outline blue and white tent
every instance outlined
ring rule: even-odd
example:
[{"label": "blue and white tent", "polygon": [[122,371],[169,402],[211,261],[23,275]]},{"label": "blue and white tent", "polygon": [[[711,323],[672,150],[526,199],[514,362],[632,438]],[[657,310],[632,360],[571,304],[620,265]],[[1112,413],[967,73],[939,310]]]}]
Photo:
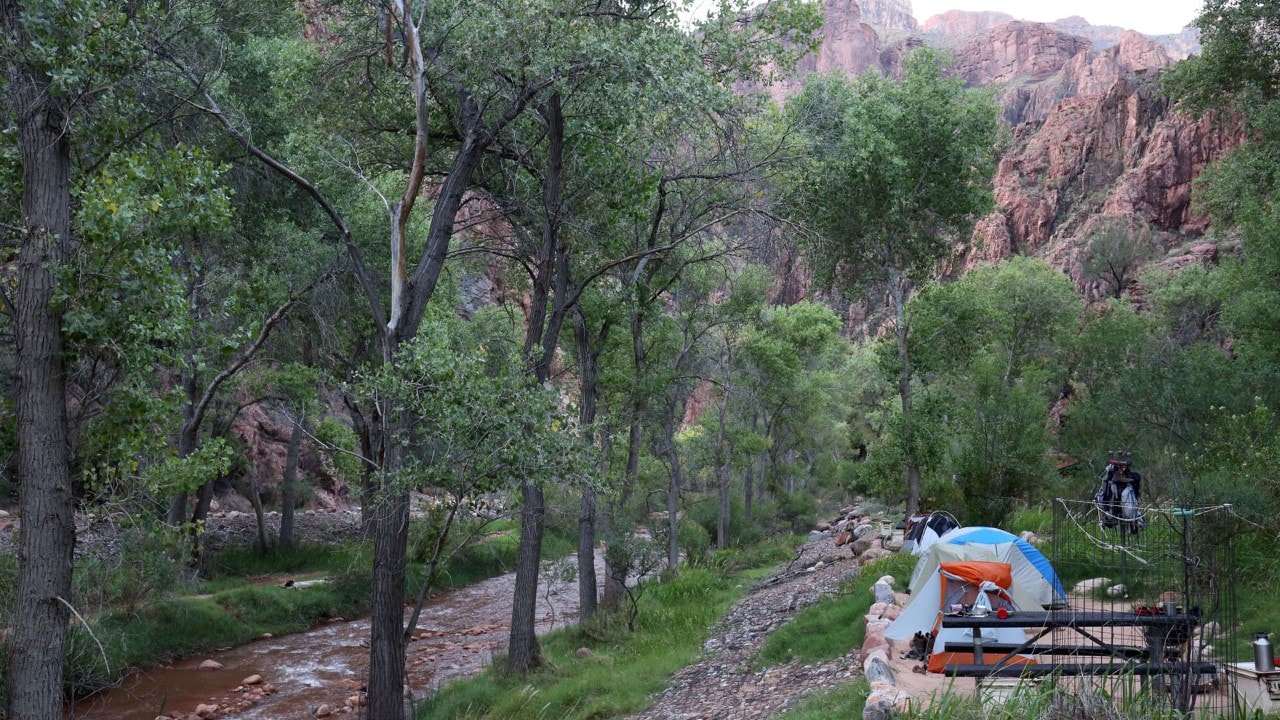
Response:
[{"label": "blue and white tent", "polygon": [[938,570],[940,563],[971,560],[1009,563],[1014,583],[1045,608],[1058,607],[1067,604],[1066,592],[1047,558],[1034,546],[1009,532],[992,527],[975,526],[957,528],[947,532],[925,550],[913,572],[909,587],[914,596]]}]

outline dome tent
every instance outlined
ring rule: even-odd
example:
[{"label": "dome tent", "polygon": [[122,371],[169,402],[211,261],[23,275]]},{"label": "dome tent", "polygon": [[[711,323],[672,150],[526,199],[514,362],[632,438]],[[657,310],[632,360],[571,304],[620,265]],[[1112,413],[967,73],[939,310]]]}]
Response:
[{"label": "dome tent", "polygon": [[[1035,601],[1020,590],[1013,578],[1009,563],[986,561],[941,562],[922,583],[909,604],[884,632],[885,638],[905,641],[919,633],[932,636],[932,647],[927,663],[929,672],[943,672],[948,664],[966,664],[974,662],[972,652],[956,650],[956,646],[971,647],[974,641],[973,628],[941,628],[942,614],[955,606],[969,608],[978,603],[981,596],[992,612],[1004,609],[1012,611],[1035,606]],[[1025,634],[1020,628],[990,627],[982,629],[982,637],[988,642],[1019,644],[1025,640]],[[1035,660],[1024,654],[1009,662],[1030,663]]]},{"label": "dome tent", "polygon": [[[1034,599],[1035,603],[1046,608],[1062,606],[1066,604],[1066,592],[1047,558],[1031,544],[1004,530],[989,527],[975,526],[953,529],[942,536],[923,553],[912,574],[908,591],[914,595],[937,569],[940,563],[965,560],[1004,562],[1011,566],[1013,583],[1023,595]],[[1034,604],[1028,605],[1018,602],[1026,609],[1035,608]]]},{"label": "dome tent", "polygon": [[961,525],[951,514],[944,511],[936,511],[926,515],[922,514],[913,516],[908,523],[908,527],[904,538],[903,551],[910,551],[915,555],[921,555],[944,534]]}]

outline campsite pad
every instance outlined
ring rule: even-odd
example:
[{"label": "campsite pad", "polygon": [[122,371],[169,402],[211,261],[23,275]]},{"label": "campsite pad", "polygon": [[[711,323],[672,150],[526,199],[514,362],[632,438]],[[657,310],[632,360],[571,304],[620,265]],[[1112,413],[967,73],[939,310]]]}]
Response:
[{"label": "campsite pad", "polygon": [[[952,678],[940,673],[916,673],[913,668],[923,668],[926,661],[915,659],[905,659],[901,656],[909,647],[908,641],[892,641],[893,651],[890,663],[898,689],[911,695],[913,707],[926,709],[934,699],[949,691],[955,695],[971,696],[977,693],[977,681],[973,678]],[[1107,642],[1140,647],[1144,641],[1140,629],[1131,627],[1116,627],[1104,629],[1091,628],[1090,632]],[[1127,601],[1102,602],[1092,597],[1068,593],[1068,606],[1086,606],[1093,610],[1103,610],[1125,612],[1132,608],[1132,603]],[[1060,642],[1074,644],[1085,642],[1081,636],[1069,629],[1058,629],[1046,634],[1039,642],[1043,643]],[[895,593],[895,600],[899,607],[905,607],[912,598],[911,594]],[[1091,677],[1086,680],[1092,683],[1105,682],[1103,678]],[[1025,632],[1027,638],[1036,633],[1039,629],[1030,629]],[[1077,682],[1083,680],[1078,678],[1062,678],[1064,682]],[[1041,656],[1041,661],[1051,661],[1056,658]],[[1071,661],[1066,658],[1058,658],[1064,661]]]}]

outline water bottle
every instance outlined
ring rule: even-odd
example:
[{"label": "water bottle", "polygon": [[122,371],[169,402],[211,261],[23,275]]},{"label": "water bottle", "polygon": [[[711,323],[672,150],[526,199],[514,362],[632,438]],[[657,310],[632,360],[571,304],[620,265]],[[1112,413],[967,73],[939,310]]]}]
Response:
[{"label": "water bottle", "polygon": [[1275,671],[1275,664],[1272,645],[1267,632],[1257,632],[1252,644],[1254,653],[1254,658],[1255,670],[1259,672]]},{"label": "water bottle", "polygon": [[989,597],[985,591],[979,590],[971,610],[972,615],[978,617],[985,617],[991,613],[992,609]]}]

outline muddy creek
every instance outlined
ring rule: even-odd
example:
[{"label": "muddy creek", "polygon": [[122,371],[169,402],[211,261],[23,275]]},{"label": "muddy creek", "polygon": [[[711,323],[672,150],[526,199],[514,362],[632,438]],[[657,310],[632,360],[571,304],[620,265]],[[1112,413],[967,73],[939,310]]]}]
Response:
[{"label": "muddy creek", "polygon": [[[154,720],[159,716],[178,717],[192,716],[200,705],[219,707],[209,715],[242,720],[278,720],[310,717],[324,704],[337,715],[360,703],[368,664],[369,620],[365,618],[356,620],[333,620],[300,634],[258,640],[247,645],[183,659],[171,665],[129,675],[118,687],[86,699],[67,711],[67,717],[86,720]],[[514,573],[439,595],[429,600],[419,620],[415,639],[406,646],[406,680],[415,698],[422,698],[440,684],[476,674],[505,649],[509,632]],[[540,578],[537,617],[539,633],[577,621],[578,603],[577,581],[552,583]],[[222,665],[222,669],[200,669],[207,659]],[[243,683],[257,675],[261,682]]]}]

